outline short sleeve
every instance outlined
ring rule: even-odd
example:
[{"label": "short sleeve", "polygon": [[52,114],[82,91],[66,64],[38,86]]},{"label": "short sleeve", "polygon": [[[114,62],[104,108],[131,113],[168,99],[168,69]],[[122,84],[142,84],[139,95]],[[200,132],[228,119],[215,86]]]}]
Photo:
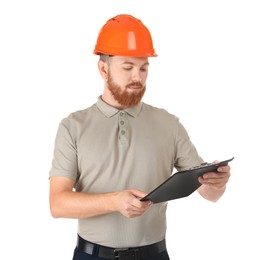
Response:
[{"label": "short sleeve", "polygon": [[53,156],[52,165],[49,175],[52,176],[61,176],[69,178],[75,181],[77,178],[78,172],[77,151],[76,142],[74,136],[70,132],[70,122],[68,119],[64,119],[60,124],[57,132],[54,147],[54,152]]},{"label": "short sleeve", "polygon": [[174,166],[178,171],[181,170],[185,170],[191,167],[193,167],[199,165],[204,162],[203,161],[203,160],[198,153],[197,150],[191,141],[189,136],[185,128],[180,122],[178,119],[175,147],[175,153]]}]

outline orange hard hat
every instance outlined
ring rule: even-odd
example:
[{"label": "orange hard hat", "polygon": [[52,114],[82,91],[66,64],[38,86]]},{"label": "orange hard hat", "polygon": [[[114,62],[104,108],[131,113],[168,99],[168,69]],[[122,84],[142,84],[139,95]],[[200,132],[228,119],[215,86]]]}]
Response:
[{"label": "orange hard hat", "polygon": [[122,56],[145,57],[156,57],[157,55],[153,47],[152,38],[150,33],[146,26],[138,19],[130,15],[126,14],[120,14],[108,20],[104,26],[100,30],[95,47],[93,53],[98,55],[101,54],[113,55]]}]

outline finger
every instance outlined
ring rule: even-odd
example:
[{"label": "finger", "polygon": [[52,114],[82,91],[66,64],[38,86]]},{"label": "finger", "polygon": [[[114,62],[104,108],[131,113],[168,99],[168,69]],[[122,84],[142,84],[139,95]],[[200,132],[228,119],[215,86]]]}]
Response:
[{"label": "finger", "polygon": [[146,193],[139,190],[133,189],[134,190],[130,190],[133,195],[138,198],[142,198],[147,195]]},{"label": "finger", "polygon": [[209,172],[204,174],[201,176],[203,179],[213,179],[224,178],[228,175],[226,174],[230,175],[226,172],[217,172],[219,173],[213,172]]},{"label": "finger", "polygon": [[201,184],[212,186],[223,186],[228,182],[229,178],[229,176],[225,175],[223,176],[225,177],[217,178],[210,178],[206,179],[200,178],[199,181]]},{"label": "finger", "polygon": [[138,199],[137,199],[133,200],[133,201],[132,205],[138,209],[143,209],[141,210],[149,208],[152,204],[152,202],[150,201],[143,201],[143,202]]},{"label": "finger", "polygon": [[229,172],[230,170],[230,166],[228,165],[224,166],[222,166],[218,167],[217,171],[220,172]]},{"label": "finger", "polygon": [[126,208],[126,213],[125,215],[129,217],[135,217],[140,216],[148,209],[146,208],[138,208],[134,206],[129,207],[127,210]]}]

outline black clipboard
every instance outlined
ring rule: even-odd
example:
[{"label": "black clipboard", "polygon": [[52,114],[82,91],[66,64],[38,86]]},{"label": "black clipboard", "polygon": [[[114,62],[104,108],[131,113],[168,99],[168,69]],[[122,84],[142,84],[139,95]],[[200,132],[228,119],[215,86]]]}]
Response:
[{"label": "black clipboard", "polygon": [[187,170],[177,172],[172,175],[165,181],[140,200],[143,201],[150,200],[154,203],[158,203],[176,199],[188,196],[201,186],[201,184],[198,180],[198,177],[202,175],[207,172],[217,172],[217,167],[226,165],[235,158],[234,157],[230,158],[230,159],[219,162],[207,163],[203,163],[199,166],[193,167]]}]

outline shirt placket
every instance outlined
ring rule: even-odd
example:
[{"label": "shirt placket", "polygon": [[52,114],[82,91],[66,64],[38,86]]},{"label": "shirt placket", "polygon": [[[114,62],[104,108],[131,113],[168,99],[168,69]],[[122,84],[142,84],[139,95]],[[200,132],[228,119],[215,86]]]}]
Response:
[{"label": "shirt placket", "polygon": [[119,114],[119,141],[123,144],[128,144],[128,134],[126,118],[126,113],[122,111]]}]

